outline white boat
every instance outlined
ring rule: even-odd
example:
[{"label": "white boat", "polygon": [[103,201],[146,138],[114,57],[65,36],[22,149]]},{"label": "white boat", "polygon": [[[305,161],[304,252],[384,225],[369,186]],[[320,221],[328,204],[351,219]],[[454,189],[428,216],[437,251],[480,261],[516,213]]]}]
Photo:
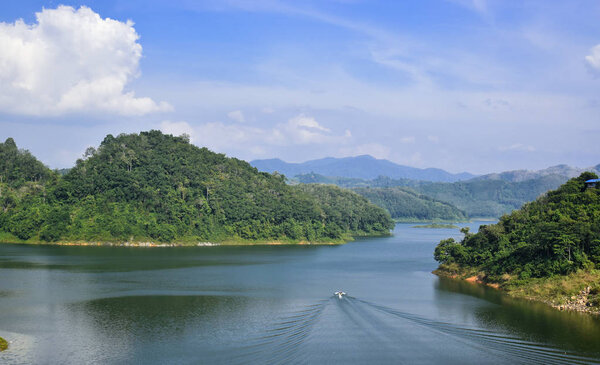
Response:
[{"label": "white boat", "polygon": [[337,295],[339,299],[342,299],[342,296],[346,295],[346,293],[342,291],[337,291],[333,294],[336,295]]}]

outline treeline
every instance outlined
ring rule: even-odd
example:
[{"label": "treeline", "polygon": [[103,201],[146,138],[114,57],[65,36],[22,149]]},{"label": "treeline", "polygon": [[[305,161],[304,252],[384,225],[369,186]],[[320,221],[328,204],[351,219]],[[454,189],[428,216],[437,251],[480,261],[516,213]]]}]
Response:
[{"label": "treeline", "polygon": [[[394,218],[411,220],[411,215],[401,215],[404,210],[410,214],[410,207],[405,206],[406,200],[395,198],[398,187],[411,189],[399,189],[406,191],[413,190],[421,198],[431,199],[445,203],[464,213],[468,218],[483,217],[499,217],[521,207],[524,203],[534,200],[542,194],[550,190],[555,189],[568,180],[567,176],[551,174],[521,181],[512,181],[476,178],[469,180],[450,183],[421,181],[406,179],[394,179],[382,176],[372,180],[367,180],[352,178],[330,177],[312,173],[312,174],[297,175],[291,182],[333,184],[347,188],[379,188],[381,198],[384,194],[391,199],[387,200],[377,199],[371,201],[389,210]],[[437,206],[441,211],[436,215],[446,215],[445,206]],[[422,201],[410,201],[418,205],[430,205]],[[434,215],[430,215],[427,219],[431,220],[435,219]],[[399,214],[392,213],[397,210]]]},{"label": "treeline", "polygon": [[409,188],[399,187],[391,188],[355,188],[354,191],[363,196],[373,203],[388,210],[393,219],[407,221],[463,221],[467,220],[465,213],[451,204],[420,194]]},{"label": "treeline", "polygon": [[414,189],[423,194],[439,200],[447,202],[464,211],[470,217],[499,217],[521,207],[524,203],[532,201],[547,191],[555,189],[569,179],[560,175],[546,175],[538,178],[516,182],[512,182],[500,180],[483,180],[475,179],[451,183],[421,183]]},{"label": "treeline", "polygon": [[475,268],[484,272],[493,280],[500,280],[505,273],[523,280],[533,277],[547,277],[556,274],[564,275],[583,268],[592,268],[600,263],[600,188],[586,188],[585,180],[597,178],[595,174],[586,172],[562,185],[556,190],[549,192],[535,201],[524,205],[522,208],[502,217],[496,225],[481,226],[478,233],[472,234],[465,230],[465,238],[460,242],[450,239],[441,241],[435,250],[434,258],[443,265],[456,265],[460,267]]},{"label": "treeline", "polygon": [[[108,135],[97,149],[89,148],[75,166],[62,174],[50,171],[26,151],[18,150],[11,138],[0,146],[0,209],[0,228],[6,241],[11,235],[23,241],[143,241],[179,242],[240,240],[257,241],[280,240],[289,241],[342,241],[353,235],[389,233],[393,223],[386,212],[365,201],[355,204],[361,197],[353,193],[330,187],[300,188],[287,185],[282,175],[261,173],[247,163],[191,145],[185,137],[174,137],[155,130],[136,134]],[[352,210],[341,212],[334,210],[345,204],[354,206]]]}]

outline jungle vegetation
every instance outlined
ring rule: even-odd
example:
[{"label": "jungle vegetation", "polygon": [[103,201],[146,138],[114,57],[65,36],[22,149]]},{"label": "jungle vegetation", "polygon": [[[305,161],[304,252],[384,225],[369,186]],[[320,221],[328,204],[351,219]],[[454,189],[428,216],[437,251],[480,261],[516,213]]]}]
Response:
[{"label": "jungle vegetation", "polygon": [[388,213],[352,192],[329,186],[310,186],[298,187],[286,185],[284,175],[259,172],[246,162],[191,145],[186,136],[176,137],[153,130],[136,134],[107,135],[98,148],[89,147],[73,168],[52,172],[27,151],[19,149],[11,138],[0,144],[0,241],[46,241],[154,241],[163,242],[232,241],[340,242],[354,235],[388,234],[394,224]]},{"label": "jungle vegetation", "polygon": [[416,192],[410,188],[402,187],[393,187],[391,188],[355,188],[354,191],[363,196],[373,203],[387,210],[393,219],[400,221],[450,221],[454,222],[468,220],[465,213],[451,204],[444,202]]},{"label": "jungle vegetation", "polygon": [[[406,206],[408,198],[402,199],[396,199],[399,190],[415,192],[420,201],[411,200],[411,204],[432,206],[424,200],[443,202],[446,206],[436,206],[443,210],[450,206],[455,211],[462,211],[467,218],[497,218],[519,208],[525,203],[534,200],[542,194],[550,190],[555,189],[568,180],[567,176],[556,174],[547,174],[539,176],[532,174],[532,178],[514,181],[487,178],[483,177],[449,183],[445,182],[435,182],[406,179],[395,179],[383,176],[370,180],[353,178],[331,177],[312,173],[294,176],[290,182],[335,184],[342,187],[355,189],[360,193],[365,191],[367,187],[379,189],[379,197],[371,201],[389,210],[395,219],[409,221],[413,219],[410,205]],[[427,215],[423,220],[436,220],[435,215]],[[389,201],[383,201],[383,197],[389,197]],[[440,211],[438,215],[447,213]],[[404,212],[410,214],[403,217]],[[436,210],[427,210],[432,213]]]},{"label": "jungle vegetation", "polygon": [[525,281],[531,278],[541,278],[574,273],[581,269],[593,269],[600,264],[600,188],[586,187],[585,180],[597,178],[594,173],[584,172],[579,177],[571,179],[557,189],[553,190],[507,215],[502,216],[497,224],[481,226],[478,233],[474,234],[463,228],[464,238],[458,243],[452,238],[440,241],[435,250],[434,257],[442,266],[474,269],[484,273],[490,281],[499,281],[508,278]]}]

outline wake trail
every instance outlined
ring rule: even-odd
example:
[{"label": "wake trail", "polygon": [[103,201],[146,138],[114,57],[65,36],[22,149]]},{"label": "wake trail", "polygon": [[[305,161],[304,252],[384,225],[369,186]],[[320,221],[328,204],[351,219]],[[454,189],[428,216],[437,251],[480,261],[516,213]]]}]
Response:
[{"label": "wake trail", "polygon": [[528,363],[553,364],[600,364],[599,360],[566,352],[556,348],[540,343],[529,341],[506,334],[501,334],[481,329],[465,327],[450,323],[433,320],[425,318],[366,301],[354,298],[352,299],[371,307],[381,312],[392,316],[410,321],[430,330],[450,336],[456,339],[466,340],[466,343],[477,348],[487,350],[494,350],[497,355]]},{"label": "wake trail", "polygon": [[307,351],[301,351],[304,343],[324,310],[331,302],[332,297],[312,305],[308,305],[283,317],[270,328],[266,330],[266,334],[250,341],[250,344],[246,345],[242,354],[238,355],[233,361],[237,363],[260,363],[277,364],[302,363]]}]

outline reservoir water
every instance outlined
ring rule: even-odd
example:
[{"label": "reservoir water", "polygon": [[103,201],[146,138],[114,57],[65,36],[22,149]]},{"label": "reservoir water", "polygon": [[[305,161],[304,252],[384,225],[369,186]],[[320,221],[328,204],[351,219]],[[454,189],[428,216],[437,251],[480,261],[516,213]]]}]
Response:
[{"label": "reservoir water", "polygon": [[[433,248],[442,238],[462,236],[457,229],[414,229],[412,224],[398,224],[392,237],[363,239],[340,246],[270,246],[149,248],[0,245],[0,335],[10,342],[10,350],[0,353],[1,364],[97,364],[297,363],[490,364],[553,364],[600,363],[600,319],[587,315],[557,311],[540,304],[511,299],[493,289],[474,284],[436,277],[431,273],[437,266],[432,257]],[[341,289],[348,295],[340,299],[332,294]],[[481,222],[468,223],[473,232]]]}]

